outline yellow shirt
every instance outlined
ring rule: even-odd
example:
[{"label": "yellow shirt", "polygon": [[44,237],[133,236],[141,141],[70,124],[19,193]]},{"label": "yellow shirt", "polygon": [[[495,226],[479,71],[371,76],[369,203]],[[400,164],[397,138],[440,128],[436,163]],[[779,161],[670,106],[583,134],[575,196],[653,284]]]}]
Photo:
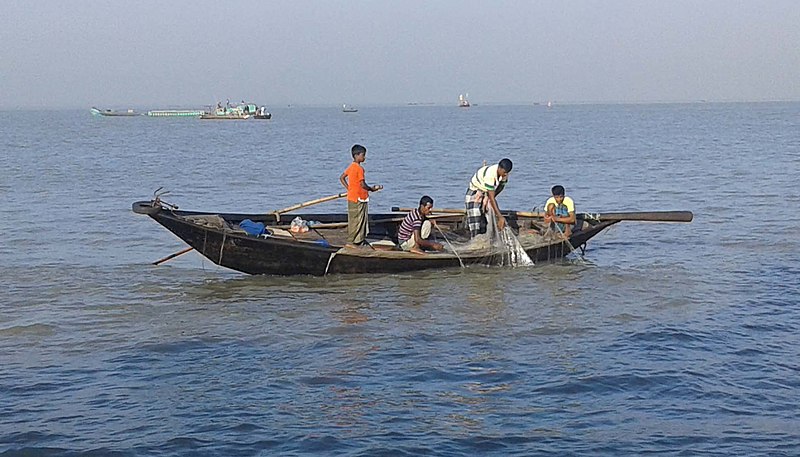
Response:
[{"label": "yellow shirt", "polygon": [[[562,205],[567,208],[568,213],[574,213],[575,209],[573,200],[569,197],[565,195]],[[558,205],[554,197],[550,197],[546,202],[544,207],[545,211],[546,211],[550,204]]]}]

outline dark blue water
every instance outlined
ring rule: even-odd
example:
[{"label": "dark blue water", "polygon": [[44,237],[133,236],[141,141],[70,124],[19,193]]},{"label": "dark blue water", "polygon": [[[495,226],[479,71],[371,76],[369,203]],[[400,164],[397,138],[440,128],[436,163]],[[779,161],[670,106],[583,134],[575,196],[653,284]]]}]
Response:
[{"label": "dark blue water", "polygon": [[[0,455],[358,455],[800,455],[800,284],[797,177],[800,170],[800,104],[775,104],[613,105],[578,106],[376,107],[345,115],[335,108],[274,109],[272,121],[210,122],[191,119],[93,118],[87,111],[0,113]],[[508,157],[516,163],[500,207],[527,210],[543,204],[553,184],[564,184],[580,211],[693,210],[692,224],[621,223],[590,241],[584,260],[576,258],[524,268],[468,268],[407,274],[284,278],[247,276],[219,268],[192,252],[156,268],[149,263],[183,248],[178,239],[129,207],[162,186],[172,191],[165,199],[186,209],[264,212],[340,191],[338,176],[349,163],[349,148],[355,141],[367,145],[367,182],[386,186],[370,200],[373,213],[415,204],[423,193],[433,196],[438,207],[460,207],[466,182],[479,165]],[[318,211],[345,211],[342,201],[319,206]]]}]

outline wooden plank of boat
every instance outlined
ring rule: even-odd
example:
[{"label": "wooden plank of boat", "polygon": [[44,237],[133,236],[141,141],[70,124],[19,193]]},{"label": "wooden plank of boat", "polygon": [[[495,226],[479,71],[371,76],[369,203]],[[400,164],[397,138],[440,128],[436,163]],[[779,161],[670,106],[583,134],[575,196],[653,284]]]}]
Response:
[{"label": "wooden plank of boat", "polygon": [[[694,214],[690,211],[651,211],[649,212],[619,212],[597,213],[578,213],[577,216],[598,221],[638,221],[661,222],[691,222]],[[546,213],[536,212],[512,211],[501,211],[505,215],[511,215],[519,217],[534,218],[543,218]],[[433,213],[461,214],[465,213],[465,209],[435,209]],[[409,208],[392,207],[391,211],[400,212],[406,212],[412,210]]]}]

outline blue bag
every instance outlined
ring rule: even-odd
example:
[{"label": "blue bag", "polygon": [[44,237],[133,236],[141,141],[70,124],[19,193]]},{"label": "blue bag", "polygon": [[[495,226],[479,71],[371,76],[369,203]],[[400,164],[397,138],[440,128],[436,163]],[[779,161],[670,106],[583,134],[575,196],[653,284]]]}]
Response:
[{"label": "blue bag", "polygon": [[264,223],[258,222],[254,222],[249,219],[244,219],[239,223],[239,227],[243,230],[250,235],[255,236],[259,236],[267,232],[266,228]]}]

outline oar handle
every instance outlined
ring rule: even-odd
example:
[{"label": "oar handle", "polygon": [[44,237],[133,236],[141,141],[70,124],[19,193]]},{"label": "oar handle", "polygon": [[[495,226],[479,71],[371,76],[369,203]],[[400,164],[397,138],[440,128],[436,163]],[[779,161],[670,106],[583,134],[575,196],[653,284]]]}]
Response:
[{"label": "oar handle", "polygon": [[583,217],[600,221],[609,221],[613,220],[624,221],[640,221],[663,222],[691,222],[693,219],[693,213],[690,211],[655,211],[651,212],[628,212],[600,213],[594,214],[586,213]]},{"label": "oar handle", "polygon": [[165,257],[154,262],[152,264],[157,266],[158,265],[176,257],[191,251],[195,248],[189,247],[182,250]]},{"label": "oar handle", "polygon": [[312,200],[302,203],[294,205],[278,210],[273,211],[269,214],[274,214],[279,223],[281,214],[317,204],[323,203],[329,201],[344,197],[347,195],[347,192],[343,192],[338,194]]},{"label": "oar handle", "polygon": [[[544,217],[544,213],[538,213],[518,211],[500,211],[505,216],[510,216],[508,215],[523,217]],[[441,209],[437,208],[432,211],[433,213],[450,214],[456,215],[461,214],[461,215],[465,214],[465,209],[449,209],[443,208]],[[412,208],[408,208],[392,207],[391,210],[393,212],[408,212],[412,210]]]}]

